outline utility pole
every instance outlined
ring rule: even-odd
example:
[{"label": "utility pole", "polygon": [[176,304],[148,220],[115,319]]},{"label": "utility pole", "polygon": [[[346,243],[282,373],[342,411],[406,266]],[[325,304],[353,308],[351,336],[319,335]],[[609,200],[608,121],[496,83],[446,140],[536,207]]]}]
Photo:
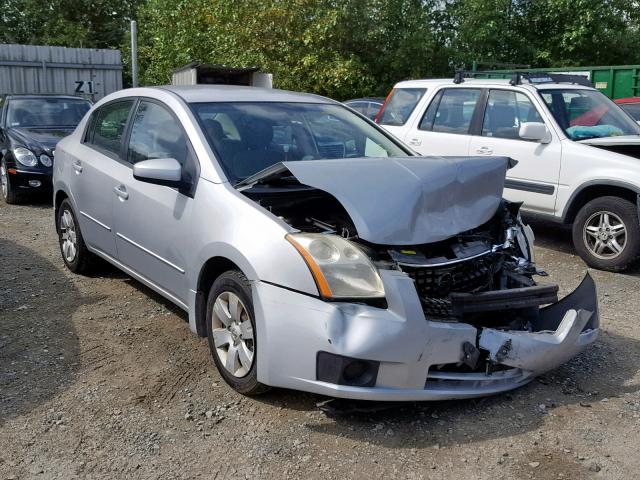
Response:
[{"label": "utility pole", "polygon": [[137,42],[137,23],[134,19],[131,22],[131,66],[132,84],[133,88],[138,87],[138,66],[137,59],[138,61]]}]

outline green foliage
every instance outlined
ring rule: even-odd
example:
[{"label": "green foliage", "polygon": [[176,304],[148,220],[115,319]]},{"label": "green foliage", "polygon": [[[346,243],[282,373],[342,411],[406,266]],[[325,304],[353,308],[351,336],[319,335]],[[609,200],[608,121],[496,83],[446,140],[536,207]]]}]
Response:
[{"label": "green foliage", "polygon": [[58,45],[72,47],[105,48],[118,48],[122,41],[124,33],[128,27],[128,23],[134,12],[135,6],[134,0],[4,0],[0,13],[0,43],[36,44],[41,45]]},{"label": "green foliage", "polygon": [[640,64],[640,0],[234,0],[4,0],[0,13],[0,43],[25,43],[122,49],[127,74],[130,60],[128,30],[129,20],[137,16],[139,23],[139,62],[142,84],[167,84],[173,70],[193,61],[239,66],[258,66],[274,75],[276,87],[308,91],[343,99],[366,95],[384,95],[393,84],[402,79],[435,76],[451,76],[455,67],[470,67],[472,62],[528,64],[535,67],[622,64]]},{"label": "green foliage", "polygon": [[640,3],[636,0],[447,0],[445,8],[447,23],[445,28],[456,62],[469,65],[473,60],[527,64],[535,67],[558,66],[601,65],[640,63],[639,33]]},{"label": "green foliage", "polygon": [[273,73],[278,87],[305,90],[345,99],[355,93],[383,94],[399,76],[407,77],[424,72],[433,55],[434,41],[429,28],[428,13],[421,0],[363,0],[355,1],[307,0],[280,1],[248,0],[237,2],[198,0],[186,2],[181,0],[149,0],[140,11],[140,53],[142,78],[145,83],[167,83],[174,69],[192,61],[240,66],[260,66],[262,70]]}]

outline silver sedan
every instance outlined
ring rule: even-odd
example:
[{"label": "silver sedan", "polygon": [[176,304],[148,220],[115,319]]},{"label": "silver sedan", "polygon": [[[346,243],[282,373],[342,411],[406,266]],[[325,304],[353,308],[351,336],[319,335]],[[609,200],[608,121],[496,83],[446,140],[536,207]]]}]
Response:
[{"label": "silver sedan", "polygon": [[192,332],[208,338],[214,362],[227,383],[242,394],[258,394],[273,385],[340,397],[382,400],[427,400],[477,397],[516,388],[571,358],[598,337],[599,325],[594,283],[588,276],[573,293],[558,302],[558,286],[535,282],[544,272],[533,263],[533,233],[521,220],[517,205],[502,199],[504,177],[513,160],[502,157],[462,158],[416,157],[408,148],[369,121],[335,101],[312,95],[248,87],[197,86],[128,89],[109,95],[94,106],[71,135],[57,144],[54,171],[55,217],[62,257],[70,270],[81,274],[90,269],[96,256],[105,259],[187,311]]}]

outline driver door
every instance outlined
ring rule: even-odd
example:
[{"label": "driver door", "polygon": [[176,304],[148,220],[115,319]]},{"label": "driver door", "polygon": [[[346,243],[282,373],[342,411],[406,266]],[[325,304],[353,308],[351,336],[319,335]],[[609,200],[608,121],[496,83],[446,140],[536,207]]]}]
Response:
[{"label": "driver door", "polygon": [[[113,198],[117,252],[119,260],[128,267],[160,288],[185,305],[188,292],[187,273],[189,254],[192,250],[190,237],[187,233],[192,219],[193,199],[198,172],[198,165],[186,135],[179,121],[167,107],[155,101],[142,99],[133,116],[126,156],[130,168],[118,180],[119,193]],[[152,158],[175,158],[182,166],[183,180],[191,185],[191,189],[181,190],[171,187],[147,183],[133,178],[132,168],[135,163]]]},{"label": "driver door", "polygon": [[489,93],[480,135],[474,135],[471,139],[469,151],[470,156],[506,156],[517,160],[518,164],[507,172],[504,195],[508,200],[524,202],[524,209],[553,215],[555,206],[561,161],[561,142],[553,133],[549,144],[522,139],[519,134],[520,125],[525,122],[533,122],[544,123],[543,117],[539,113],[537,108],[528,96],[519,91],[502,89],[491,89]]}]

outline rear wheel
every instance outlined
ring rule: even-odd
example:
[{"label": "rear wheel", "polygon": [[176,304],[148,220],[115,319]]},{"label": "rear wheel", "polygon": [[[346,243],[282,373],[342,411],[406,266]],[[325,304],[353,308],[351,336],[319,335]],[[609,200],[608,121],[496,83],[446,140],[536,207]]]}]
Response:
[{"label": "rear wheel", "polygon": [[612,271],[620,271],[625,269],[640,256],[640,223],[638,215],[638,207],[633,203],[622,198],[609,196],[597,198],[584,205],[578,213],[573,224],[572,232],[574,245],[579,254],[588,265],[594,268]]},{"label": "rear wheel", "polygon": [[13,188],[9,179],[5,162],[3,161],[0,165],[0,187],[2,196],[4,200],[7,204],[17,204],[19,200],[17,192]]},{"label": "rear wheel", "polygon": [[75,215],[69,200],[65,198],[62,202],[58,210],[57,219],[57,227],[59,238],[59,243],[62,256],[64,263],[72,272],[81,274],[89,271],[94,256],[87,248],[85,244]]},{"label": "rear wheel", "polygon": [[207,332],[210,349],[215,363],[221,375],[228,384],[237,391],[245,395],[257,395],[267,391],[268,387],[258,382],[257,377],[257,337],[255,330],[254,310],[249,282],[241,272],[236,270],[232,270],[224,273],[217,278],[210,290],[207,303]]}]

